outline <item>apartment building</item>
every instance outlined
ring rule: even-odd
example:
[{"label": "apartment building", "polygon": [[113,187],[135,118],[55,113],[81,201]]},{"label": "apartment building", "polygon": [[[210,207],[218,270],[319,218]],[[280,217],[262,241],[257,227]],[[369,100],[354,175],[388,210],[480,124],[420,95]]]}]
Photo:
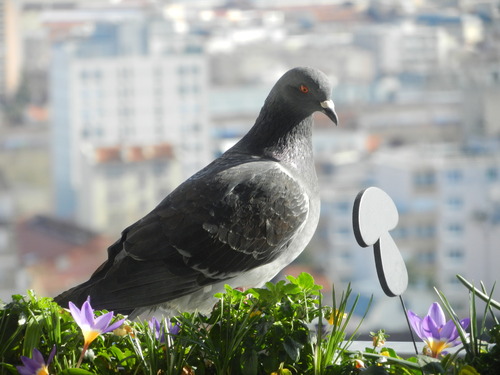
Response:
[{"label": "apartment building", "polygon": [[[68,38],[54,44],[52,53],[53,59],[51,72],[53,165],[54,169],[54,194],[56,214],[63,217],[72,217],[96,230],[107,230],[108,223],[94,220],[96,212],[90,208],[100,206],[94,199],[99,200],[99,193],[92,194],[93,189],[88,189],[89,177],[112,175],[113,173],[102,174],[102,163],[87,155],[95,151],[115,149],[120,153],[143,149],[168,147],[171,154],[168,158],[162,157],[162,163],[178,164],[178,168],[154,167],[137,168],[137,163],[154,163],[148,156],[130,163],[129,157],[115,158],[114,163],[119,163],[123,173],[137,173],[136,180],[149,170],[177,171],[175,175],[167,176],[170,184],[164,186],[165,178],[155,178],[156,193],[143,196],[151,198],[138,206],[137,212],[124,215],[128,220],[140,218],[158,203],[160,195],[202,167],[210,160],[212,153],[209,138],[207,99],[208,84],[206,60],[199,44],[189,38],[178,39],[170,33],[167,21],[143,20],[118,23],[95,23],[93,31],[85,38]],[[115,204],[125,208],[127,203]],[[100,171],[91,171],[94,166]]]},{"label": "apartment building", "polygon": [[[365,300],[374,294],[375,300],[365,325],[378,329],[387,315],[395,316],[394,330],[405,329],[405,321],[398,301],[383,294],[378,282],[372,248],[360,248],[355,239],[352,228],[352,209],[356,196],[364,187],[375,186],[385,190],[396,204],[399,214],[399,223],[391,233],[405,261],[409,276],[409,285],[405,295],[406,303],[412,310],[425,312],[429,304],[438,298],[433,289],[435,287],[444,292],[456,311],[463,315],[468,313],[468,292],[455,276],[459,274],[478,285],[481,280],[490,289],[498,278],[500,231],[500,154],[497,147],[476,150],[466,150],[455,144],[423,144],[411,146],[384,148],[371,153],[356,151],[331,153],[330,159],[324,158],[317,166],[321,184],[322,208],[320,222],[311,246],[309,259],[342,291],[349,282],[356,293],[360,293]],[[498,299],[500,295],[496,290],[494,298]]]}]

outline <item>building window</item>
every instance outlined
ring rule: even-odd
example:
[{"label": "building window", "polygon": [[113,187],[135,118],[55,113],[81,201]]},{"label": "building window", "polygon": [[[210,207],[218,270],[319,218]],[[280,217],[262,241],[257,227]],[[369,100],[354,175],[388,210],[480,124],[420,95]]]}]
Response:
[{"label": "building window", "polygon": [[498,171],[495,167],[491,167],[486,170],[486,178],[488,182],[495,182],[499,180]]},{"label": "building window", "polygon": [[339,202],[336,202],[335,205],[335,212],[339,214],[350,214],[351,212],[351,204],[347,202],[343,201]]},{"label": "building window", "polygon": [[326,175],[328,176],[333,174],[335,170],[335,168],[333,164],[329,162],[320,162],[318,166],[321,170],[322,175]]},{"label": "building window", "polygon": [[461,235],[463,232],[463,225],[458,223],[452,223],[448,225],[448,232],[451,234],[457,235]]},{"label": "building window", "polygon": [[[159,161],[155,161],[153,165],[153,172],[155,176],[165,176],[167,175],[168,167],[168,163]],[[166,195],[168,195],[164,192],[161,193]]]},{"label": "building window", "polygon": [[391,231],[392,237],[396,239],[403,239],[408,237],[409,232],[407,227],[402,226],[398,226]]},{"label": "building window", "polygon": [[96,137],[103,137],[105,132],[104,133],[104,129],[101,124],[96,124],[95,126],[95,130],[94,132]]},{"label": "building window", "polygon": [[341,226],[339,226],[335,231],[336,235],[342,236],[344,237],[350,235],[351,232],[349,227]]},{"label": "building window", "polygon": [[89,73],[87,71],[83,70],[80,73],[80,80],[84,82],[89,78]]},{"label": "building window", "polygon": [[436,180],[434,171],[426,170],[428,171],[416,171],[413,177],[414,183],[417,187],[430,187],[435,185]]},{"label": "building window", "polygon": [[449,197],[446,202],[447,207],[450,209],[455,210],[459,210],[463,208],[464,203],[462,198],[460,197],[455,197]]},{"label": "building window", "polygon": [[446,177],[449,183],[457,183],[462,181],[463,179],[463,175],[462,171],[457,169],[453,169],[446,172]]},{"label": "building window", "polygon": [[434,225],[430,224],[425,225],[425,224],[421,225],[417,225],[416,228],[416,236],[420,238],[433,238],[435,235],[436,230],[435,229]]},{"label": "building window", "polygon": [[459,248],[453,248],[448,251],[447,256],[448,257],[450,261],[457,262],[462,262],[464,259],[464,253],[463,249]]},{"label": "building window", "polygon": [[340,258],[346,261],[350,261],[351,260],[353,255],[351,251],[347,250],[344,250],[340,252],[339,255]]},{"label": "building window", "polygon": [[417,259],[420,264],[422,264],[429,265],[434,263],[436,257],[434,252],[430,252],[426,251],[427,252],[419,252],[417,255]]}]

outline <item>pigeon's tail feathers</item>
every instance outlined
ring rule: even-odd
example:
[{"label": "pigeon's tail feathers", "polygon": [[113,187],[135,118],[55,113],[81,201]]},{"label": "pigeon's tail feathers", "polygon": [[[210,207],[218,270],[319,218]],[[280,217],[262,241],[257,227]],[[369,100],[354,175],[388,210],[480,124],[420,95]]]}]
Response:
[{"label": "pigeon's tail feathers", "polygon": [[86,301],[89,296],[89,289],[91,288],[84,283],[74,287],[62,293],[55,297],[54,296],[54,301],[63,307],[67,308],[70,302],[74,303],[77,307],[81,307],[82,304]]},{"label": "pigeon's tail feathers", "polygon": [[[95,294],[95,290],[94,284],[89,284],[88,282],[76,286],[54,297],[54,301],[64,308],[68,308],[70,302],[74,303],[79,309],[90,296],[90,301],[93,308],[100,309],[106,309],[105,305],[99,303],[100,299],[98,295]],[[129,315],[133,309],[117,309],[113,312],[119,313],[123,315]],[[95,299],[96,303],[91,303]]]}]

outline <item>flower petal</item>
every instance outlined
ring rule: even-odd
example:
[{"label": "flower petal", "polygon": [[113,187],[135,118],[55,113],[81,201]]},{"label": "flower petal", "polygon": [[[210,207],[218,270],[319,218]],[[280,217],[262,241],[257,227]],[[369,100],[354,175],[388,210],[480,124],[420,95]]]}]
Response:
[{"label": "flower petal", "polygon": [[94,327],[94,313],[89,301],[89,299],[87,299],[83,304],[81,310],[81,314],[82,320],[90,326],[90,327]]},{"label": "flower petal", "polygon": [[421,327],[423,332],[427,338],[431,338],[435,340],[440,340],[440,335],[439,330],[434,321],[428,314],[424,319],[423,318],[422,325]]},{"label": "flower petal", "polygon": [[47,360],[46,364],[47,368],[51,363],[56,353],[56,345],[54,345],[51,351]]},{"label": "flower petal", "polygon": [[151,330],[155,330],[154,329],[158,331],[162,328],[161,327],[160,323],[154,315],[150,320],[149,322],[149,326]]},{"label": "flower petal", "polygon": [[450,320],[441,328],[440,333],[442,340],[445,340],[449,342],[453,342],[458,336],[458,332],[454,323],[452,320]]},{"label": "flower petal", "polygon": [[467,329],[470,324],[470,320],[469,318],[465,318],[465,319],[460,320],[460,324],[464,330]]},{"label": "flower petal", "polygon": [[435,302],[430,306],[427,316],[428,315],[434,322],[436,327],[440,328],[441,327],[446,324],[446,321],[444,313],[439,303]]},{"label": "flower petal", "polygon": [[84,323],[84,322],[81,315],[82,315],[81,310],[75,305],[71,302],[69,302],[69,309],[73,318],[77,324],[78,326],[82,326]]},{"label": "flower petal", "polygon": [[33,370],[29,369],[28,367],[22,366],[16,366],[17,369],[20,375],[32,375],[36,374],[37,369]]},{"label": "flower petal", "polygon": [[35,360],[31,358],[25,356],[21,356],[21,360],[25,368],[32,373],[35,373],[43,364],[44,363],[41,364]]},{"label": "flower petal", "polygon": [[33,348],[32,354],[32,358],[39,366],[40,367],[46,364],[42,354],[41,353],[37,348]]},{"label": "flower petal", "polygon": [[112,311],[107,313],[100,316],[95,319],[93,327],[94,329],[99,331],[102,333],[104,333],[114,315]]},{"label": "flower petal", "polygon": [[171,323],[169,330],[169,333],[174,336],[178,335],[181,329],[181,327],[179,323],[174,323],[176,324]]},{"label": "flower petal", "polygon": [[410,310],[408,312],[408,317],[411,325],[416,334],[418,335],[421,340],[424,340],[425,336],[422,331],[421,328],[422,320],[420,317]]},{"label": "flower petal", "polygon": [[126,319],[122,319],[112,324],[104,330],[101,332],[104,333],[110,332],[117,328],[121,326]]}]

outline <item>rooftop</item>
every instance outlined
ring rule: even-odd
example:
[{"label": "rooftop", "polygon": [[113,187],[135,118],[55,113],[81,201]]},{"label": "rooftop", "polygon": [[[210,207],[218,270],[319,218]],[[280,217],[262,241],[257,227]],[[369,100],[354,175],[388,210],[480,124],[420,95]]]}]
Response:
[{"label": "rooftop", "polygon": [[72,249],[76,247],[84,247],[100,235],[88,229],[84,228],[66,220],[58,219],[44,215],[36,215],[20,223],[17,227],[17,232],[19,248],[19,252],[24,263],[28,263],[35,262],[41,259],[55,258],[59,256],[67,254]]}]

